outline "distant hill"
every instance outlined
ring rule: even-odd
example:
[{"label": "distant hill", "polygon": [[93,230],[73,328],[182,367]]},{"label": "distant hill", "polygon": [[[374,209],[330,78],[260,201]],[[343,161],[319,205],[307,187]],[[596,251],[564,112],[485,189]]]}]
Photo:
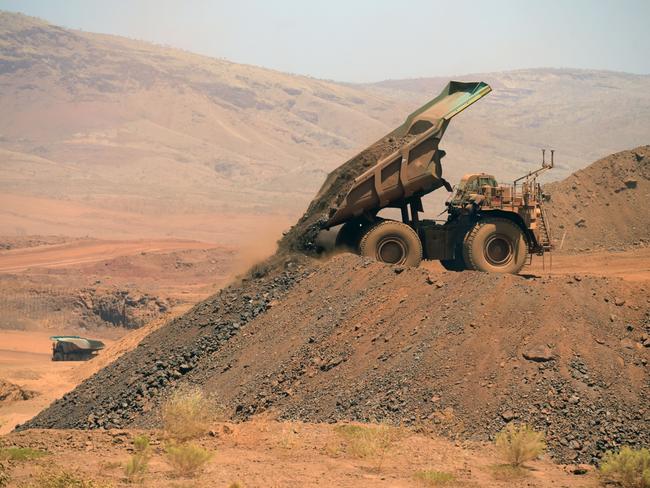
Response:
[{"label": "distant hill", "polygon": [[[125,38],[64,29],[30,17],[0,11],[0,227],[5,234],[38,233],[99,236],[168,236],[223,240],[241,236],[243,228],[250,238],[262,224],[282,226],[301,213],[327,173],[401,122],[409,112],[435,95],[448,79],[403,80],[361,85],[331,82],[239,64]],[[458,77],[487,80],[495,91],[454,121],[443,144],[448,152],[445,171],[452,182],[466,171],[485,170],[507,179],[536,166],[540,146],[558,149],[556,178],[563,177],[603,154],[646,143],[650,128],[650,77],[614,73],[567,70],[531,70]]]}]

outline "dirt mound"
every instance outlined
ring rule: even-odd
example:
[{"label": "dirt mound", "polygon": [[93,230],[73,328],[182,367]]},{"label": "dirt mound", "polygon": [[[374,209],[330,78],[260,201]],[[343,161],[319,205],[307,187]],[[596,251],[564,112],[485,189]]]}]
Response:
[{"label": "dirt mound", "polygon": [[32,398],[37,395],[36,392],[24,389],[17,385],[8,381],[0,379],[0,403],[4,404],[13,402],[18,401],[28,400]]},{"label": "dirt mound", "polygon": [[650,245],[650,213],[643,211],[650,196],[650,146],[642,146],[635,149],[613,154],[597,161],[560,182],[549,184],[544,187],[551,195],[551,200],[548,205],[548,213],[557,246],[564,251],[577,251],[602,248],[613,250],[619,250],[634,245]]},{"label": "dirt mound", "polygon": [[626,282],[620,279],[582,275],[536,276],[501,276],[473,272],[453,273],[432,269],[391,267],[347,254],[319,263],[289,250],[309,248],[309,237],[328,206],[346,191],[345,171],[354,174],[373,161],[362,153],[331,175],[303,218],[285,238],[277,255],[255,267],[242,279],[146,337],[139,346],[96,374],[20,428],[101,428],[157,425],[159,405],[172,388],[184,383],[196,384],[219,396],[234,419],[246,419],[266,411],[286,419],[329,422],[340,420],[387,421],[431,429],[448,435],[486,440],[510,421],[525,421],[546,432],[553,455],[560,460],[594,462],[606,450],[624,444],[649,444],[650,393],[647,381],[650,346],[650,320],[647,281]]},{"label": "dirt mound", "polygon": [[262,276],[243,283],[241,291],[232,287],[146,338],[138,348],[98,374],[24,426],[35,427],[95,427],[152,426],[158,422],[156,406],[167,389],[182,381],[200,385],[219,396],[235,418],[245,419],[268,410],[282,418],[330,422],[338,420],[384,420],[429,428],[447,435],[487,439],[511,420],[526,421],[547,432],[556,459],[593,461],[605,450],[621,444],[647,444],[650,394],[646,380],[650,326],[646,284],[591,276],[546,278],[432,271],[391,267],[345,254],[313,270],[297,267],[274,278]]}]

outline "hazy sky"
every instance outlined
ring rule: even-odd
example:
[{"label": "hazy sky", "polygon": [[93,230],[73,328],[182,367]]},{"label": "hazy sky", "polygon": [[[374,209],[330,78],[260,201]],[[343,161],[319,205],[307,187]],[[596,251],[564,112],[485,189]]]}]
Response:
[{"label": "hazy sky", "polygon": [[376,81],[384,79],[458,74],[535,67],[593,68],[650,74],[650,0],[493,0],[489,1],[429,0],[329,0],[325,1],[291,0],[213,0],[0,0],[0,9],[26,13],[66,27],[127,36],[182,48],[203,54],[310,76],[346,81]]}]

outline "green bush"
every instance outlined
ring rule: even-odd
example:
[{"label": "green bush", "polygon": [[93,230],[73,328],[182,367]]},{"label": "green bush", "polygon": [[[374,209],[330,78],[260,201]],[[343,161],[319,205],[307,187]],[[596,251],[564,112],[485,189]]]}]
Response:
[{"label": "green bush", "polygon": [[525,424],[520,425],[512,424],[508,424],[496,437],[496,447],[505,461],[512,466],[521,466],[524,462],[536,459],[545,451],[546,447],[544,434],[535,431]]},{"label": "green bush", "polygon": [[202,447],[192,444],[184,444],[180,445],[171,445],[166,448],[166,456],[167,460],[178,476],[185,476],[189,477],[194,476],[201,472],[204,468],[206,464],[212,457],[212,453]]},{"label": "green bush", "polygon": [[603,474],[610,477],[621,484],[624,488],[650,488],[650,450],[644,448],[636,450],[624,446],[618,453],[610,452],[606,453],[601,464],[600,469]]}]

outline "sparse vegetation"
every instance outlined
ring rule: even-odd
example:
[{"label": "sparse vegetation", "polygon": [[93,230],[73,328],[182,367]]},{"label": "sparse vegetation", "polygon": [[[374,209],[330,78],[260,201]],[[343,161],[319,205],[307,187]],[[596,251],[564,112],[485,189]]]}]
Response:
[{"label": "sparse vegetation", "polygon": [[386,453],[397,438],[397,430],[387,425],[370,426],[352,425],[339,425],[334,430],[345,439],[345,452],[354,457],[363,459],[368,458],[374,458],[378,461],[377,469],[380,470]]},{"label": "sparse vegetation", "polygon": [[205,467],[206,463],[212,458],[212,453],[205,449],[194,444],[184,444],[180,445],[171,445],[166,448],[166,456],[167,460],[174,470],[176,475],[188,477],[194,476],[201,472]]},{"label": "sparse vegetation", "polygon": [[125,466],[125,473],[127,480],[132,483],[143,481],[148,465],[150,457],[149,437],[142,435],[144,436],[137,436],[134,440],[134,444],[135,452]]},{"label": "sparse vegetation", "polygon": [[26,447],[6,447],[0,449],[0,459],[4,460],[17,461],[25,461],[37,459],[49,454],[45,451],[43,451]]},{"label": "sparse vegetation", "polygon": [[496,446],[503,459],[511,466],[520,467],[526,462],[536,459],[545,451],[546,447],[544,434],[536,431],[524,424],[519,425],[515,424],[508,424],[496,437]]},{"label": "sparse vegetation", "polygon": [[22,485],[22,488],[111,488],[114,486],[107,482],[100,482],[90,479],[82,477],[67,471],[61,471],[57,472],[50,472],[41,474],[34,482],[26,485]]},{"label": "sparse vegetation", "polygon": [[440,471],[430,470],[423,470],[415,473],[414,478],[419,481],[431,486],[441,486],[446,485],[454,481],[455,479],[454,475],[450,473]]},{"label": "sparse vegetation", "polygon": [[207,434],[212,423],[216,419],[217,413],[216,404],[208,399],[199,388],[185,388],[175,391],[162,407],[162,415],[163,428],[168,436],[175,441],[182,442],[199,438]]},{"label": "sparse vegetation", "polygon": [[608,452],[604,457],[600,469],[604,475],[611,478],[619,483],[625,488],[650,488],[650,450],[646,448],[638,449],[633,449],[629,447],[624,447],[618,452]]}]

